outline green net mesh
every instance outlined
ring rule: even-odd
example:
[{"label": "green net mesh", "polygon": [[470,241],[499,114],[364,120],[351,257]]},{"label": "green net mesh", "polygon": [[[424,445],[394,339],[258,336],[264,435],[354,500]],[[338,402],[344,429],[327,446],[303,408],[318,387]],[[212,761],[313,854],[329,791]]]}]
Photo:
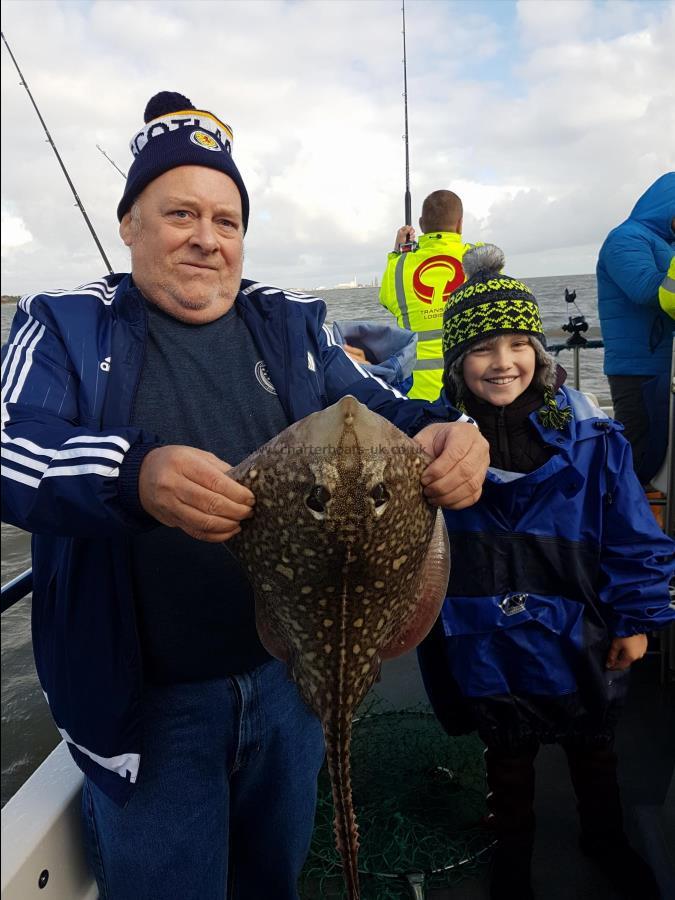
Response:
[{"label": "green net mesh", "polygon": [[[391,900],[424,896],[427,889],[455,884],[480,865],[492,840],[479,822],[486,813],[483,744],[474,736],[448,738],[428,708],[382,711],[378,703],[354,721],[351,757],[354,801],[360,836],[359,865],[362,900]],[[335,847],[333,824],[333,805],[328,775],[325,766],[320,775],[317,812],[311,850],[300,882],[303,900],[345,897],[341,861]],[[415,879],[419,888],[410,887]]]}]

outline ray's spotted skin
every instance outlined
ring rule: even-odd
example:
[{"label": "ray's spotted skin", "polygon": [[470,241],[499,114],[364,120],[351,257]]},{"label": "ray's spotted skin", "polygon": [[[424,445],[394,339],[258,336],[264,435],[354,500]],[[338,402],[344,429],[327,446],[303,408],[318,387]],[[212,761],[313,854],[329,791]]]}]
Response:
[{"label": "ray's spotted skin", "polygon": [[334,405],[291,426],[227,474],[248,487],[256,496],[255,515],[242,523],[242,532],[226,544],[245,566],[254,589],[257,627],[263,644],[272,655],[285,661],[305,701],[321,720],[325,736],[328,767],[334,799],[336,843],[342,857],[350,900],[359,900],[357,865],[358,833],[352,802],[349,756],[353,714],[378,675],[382,659],[398,656],[417,645],[432,627],[445,597],[449,571],[449,548],[441,512],[426,503],[419,480],[428,460],[419,447],[390,423],[349,396]]}]

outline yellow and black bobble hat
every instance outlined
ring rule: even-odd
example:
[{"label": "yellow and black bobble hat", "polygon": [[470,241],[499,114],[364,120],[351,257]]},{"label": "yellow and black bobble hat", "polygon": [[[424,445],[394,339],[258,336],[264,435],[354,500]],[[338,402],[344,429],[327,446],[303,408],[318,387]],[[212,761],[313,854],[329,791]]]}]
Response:
[{"label": "yellow and black bobble hat", "polygon": [[443,347],[444,363],[446,368],[464,353],[475,340],[513,332],[520,332],[535,336],[546,346],[541,317],[536,298],[526,284],[502,273],[505,260],[502,250],[493,244],[486,244],[471,249],[463,256],[462,263],[467,281],[449,295],[443,318]]}]

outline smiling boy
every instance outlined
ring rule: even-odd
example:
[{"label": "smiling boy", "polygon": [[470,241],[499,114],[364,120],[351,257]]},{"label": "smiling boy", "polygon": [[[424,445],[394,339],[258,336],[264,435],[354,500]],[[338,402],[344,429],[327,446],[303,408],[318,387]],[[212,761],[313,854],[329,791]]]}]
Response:
[{"label": "smiling boy", "polygon": [[534,832],[534,760],[541,742],[559,742],[565,750],[578,802],[582,850],[597,860],[621,896],[659,897],[658,888],[648,866],[629,845],[623,830],[613,739],[631,664],[647,651],[647,632],[673,622],[675,611],[668,601],[668,581],[674,570],[674,544],[658,529],[633,470],[630,448],[618,425],[580,393],[563,386],[564,373],[547,351],[537,302],[527,284],[503,274],[504,258],[498,247],[487,245],[470,250],[463,259],[468,281],[450,296],[444,317],[444,382],[447,399],[475,419],[490,444],[490,467],[481,500],[469,510],[444,512],[452,550],[452,568],[446,598],[439,621],[419,653],[425,685],[439,719],[451,734],[476,729],[487,747],[488,804],[497,841],[491,880],[492,900],[533,897],[529,874]]}]

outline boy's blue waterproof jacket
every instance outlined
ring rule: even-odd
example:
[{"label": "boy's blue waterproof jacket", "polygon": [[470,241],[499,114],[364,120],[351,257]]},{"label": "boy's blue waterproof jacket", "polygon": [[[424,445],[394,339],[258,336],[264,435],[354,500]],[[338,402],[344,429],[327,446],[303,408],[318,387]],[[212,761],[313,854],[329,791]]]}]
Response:
[{"label": "boy's blue waterproof jacket", "polygon": [[[55,721],[79,767],[118,803],[127,800],[137,776],[142,749],[141,694],[142,669],[137,635],[130,567],[129,536],[158,524],[141,510],[137,492],[138,472],[145,454],[160,444],[157,437],[129,424],[147,339],[145,300],[127,275],[114,275],[74,290],[32,295],[20,300],[7,345],[3,349],[2,520],[33,533],[33,641],[37,671]],[[293,422],[350,394],[412,435],[431,422],[458,418],[459,412],[433,413],[427,403],[407,400],[347,358],[324,323],[325,304],[320,300],[243,280],[235,305],[253,336],[289,420]]]},{"label": "boy's blue waterproof jacket", "polygon": [[658,291],[667,273],[674,251],[675,234],[671,226],[675,213],[675,171],[663,175],[641,196],[627,220],[610,232],[600,250],[597,266],[598,307],[605,350],[604,370],[607,375],[657,375],[670,372],[674,321],[659,306]]},{"label": "boy's blue waterproof jacket", "polygon": [[436,630],[419,651],[426,688],[443,724],[454,734],[477,727],[485,740],[515,746],[530,733],[543,740],[556,740],[576,732],[600,732],[614,714],[627,685],[624,673],[604,669],[611,637],[646,633],[675,621],[675,608],[669,604],[668,582],[675,571],[675,543],[659,529],[633,470],[630,447],[620,432],[622,427],[591,404],[582,393],[563,387],[555,395],[559,407],[572,406],[573,418],[563,431],[544,428],[533,413],[530,417],[545,442],[559,451],[541,467],[524,476],[490,468],[481,499],[474,506],[460,511],[444,510],[452,557],[448,592]]}]

